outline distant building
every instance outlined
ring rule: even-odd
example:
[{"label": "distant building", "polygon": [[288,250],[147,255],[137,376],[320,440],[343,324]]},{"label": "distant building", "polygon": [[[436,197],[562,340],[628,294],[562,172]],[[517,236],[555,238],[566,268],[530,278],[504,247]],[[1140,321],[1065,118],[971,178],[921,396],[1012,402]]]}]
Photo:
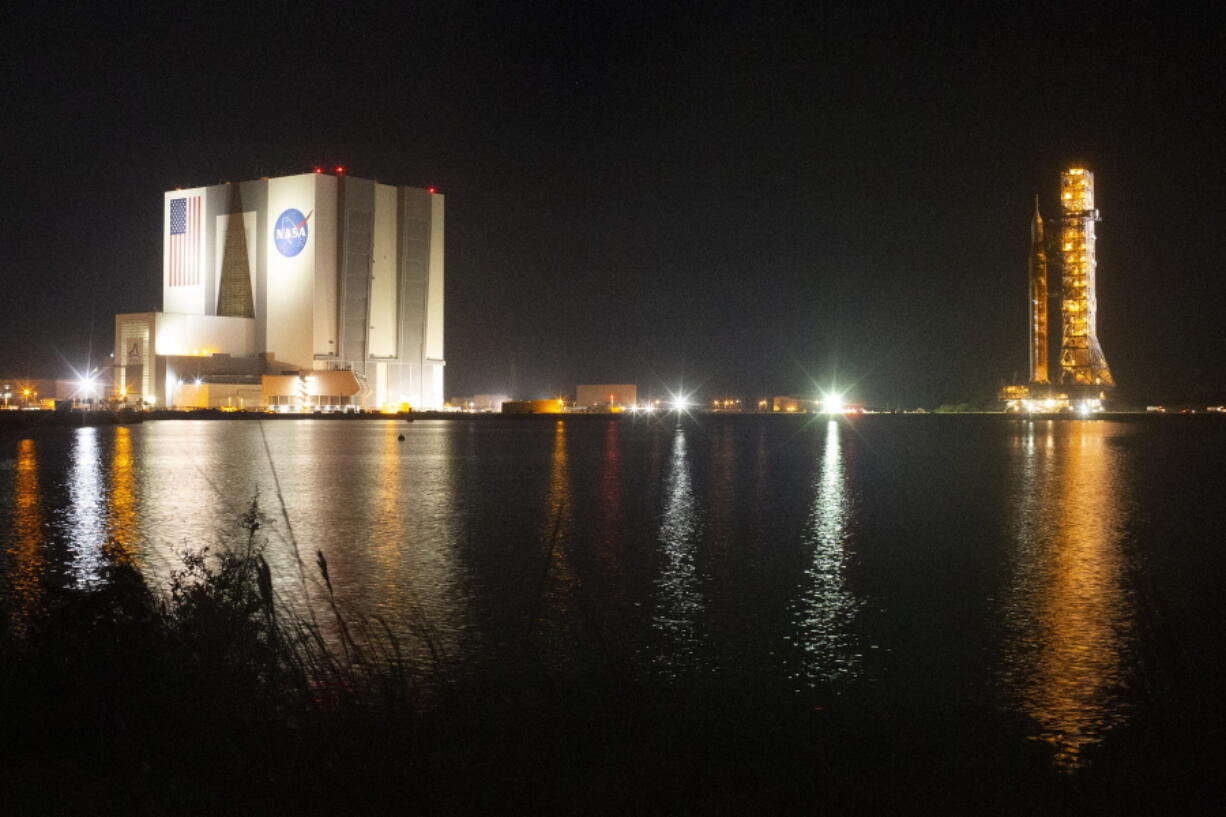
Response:
[{"label": "distant building", "polygon": [[744,411],[744,404],[742,400],[737,398],[724,398],[712,400],[711,411],[718,413],[740,413]]},{"label": "distant building", "polygon": [[628,408],[637,404],[637,389],[636,385],[616,384],[598,384],[594,385],[577,385],[575,406],[580,409],[595,409]]},{"label": "distant building", "polygon": [[803,401],[798,398],[786,396],[773,396],[771,408],[773,412],[798,413],[809,411],[813,405],[812,401]]},{"label": "distant building", "polygon": [[214,382],[211,378],[207,380],[183,382],[177,386],[174,398],[174,405],[179,408],[251,410],[265,406],[266,402],[260,380],[253,382]]},{"label": "distant building", "polygon": [[54,408],[56,401],[101,399],[103,395],[92,392],[77,381],[58,379],[0,378],[0,408],[14,409],[33,408]]},{"label": "distant building", "polygon": [[567,406],[564,400],[558,399],[542,400],[508,401],[502,402],[501,409],[502,414],[560,414],[566,412]]},{"label": "distant building", "polygon": [[287,412],[346,411],[358,409],[353,397],[358,394],[359,386],[351,371],[307,370],[282,374],[243,375],[229,374],[207,374],[177,381],[170,404],[179,409],[217,409],[252,410],[265,409]]},{"label": "distant building", "polygon": [[[175,407],[180,386],[206,377],[284,375],[325,378],[324,372],[347,372],[352,386],[319,393],[308,387],[275,397],[302,397],[298,409],[319,405],[308,398],[347,398],[341,407],[373,408],[406,405],[421,409],[441,408],[444,390],[444,266],[443,197],[429,190],[389,186],[360,178],[316,173],[171,191],[164,193],[163,312],[116,315],[115,340],[115,390],[122,399]],[[218,399],[188,390],[181,397],[190,405]],[[221,382],[212,381],[205,392],[220,394]]]},{"label": "distant building", "polygon": [[451,408],[465,411],[484,412],[501,412],[502,404],[509,400],[508,396],[500,394],[478,394],[470,397],[453,397],[447,402]]},{"label": "distant building", "polygon": [[265,406],[272,408],[285,407],[288,411],[300,406],[311,411],[341,411],[356,405],[354,401],[360,387],[351,371],[313,371],[292,375],[266,375],[261,378],[261,395]]}]

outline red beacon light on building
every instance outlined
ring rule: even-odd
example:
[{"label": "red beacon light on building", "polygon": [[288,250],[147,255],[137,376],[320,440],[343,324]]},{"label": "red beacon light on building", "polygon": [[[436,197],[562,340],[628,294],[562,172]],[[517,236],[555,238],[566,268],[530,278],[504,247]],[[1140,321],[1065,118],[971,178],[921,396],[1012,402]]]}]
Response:
[{"label": "red beacon light on building", "polygon": [[431,186],[427,188],[427,192],[431,194],[437,194],[437,189],[433,186]]},{"label": "red beacon light on building", "polygon": [[322,171],[323,172],[321,167],[317,166],[313,168],[313,172],[316,174],[322,174]]},{"label": "red beacon light on building", "polygon": [[338,175],[343,175],[346,169],[342,166],[335,166],[335,173]]}]

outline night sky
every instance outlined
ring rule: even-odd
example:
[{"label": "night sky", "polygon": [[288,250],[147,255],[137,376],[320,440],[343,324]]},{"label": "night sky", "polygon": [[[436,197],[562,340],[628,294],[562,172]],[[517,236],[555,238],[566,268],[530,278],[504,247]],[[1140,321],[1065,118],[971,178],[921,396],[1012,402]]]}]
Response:
[{"label": "night sky", "polygon": [[1071,161],[1095,171],[1099,210],[1099,334],[1122,395],[1142,402],[1223,395],[1226,383],[1224,19],[1212,6],[1032,3],[931,6],[900,15],[895,4],[756,4],[581,2],[405,4],[399,16],[288,3],[269,15],[212,4],[29,4],[26,19],[9,17],[2,75],[3,193],[0,198],[0,374],[55,375],[109,355],[114,313],[160,309],[162,190],[345,165],[351,175],[438,189],[446,195],[447,394],[511,391],[521,398],[572,392],[576,383],[631,382],[658,394],[682,384],[704,396],[813,393],[836,378],[870,404],[914,406],[988,398],[1003,380],[1027,377],[1026,253],[1033,193],[1055,217],[1059,170]]}]

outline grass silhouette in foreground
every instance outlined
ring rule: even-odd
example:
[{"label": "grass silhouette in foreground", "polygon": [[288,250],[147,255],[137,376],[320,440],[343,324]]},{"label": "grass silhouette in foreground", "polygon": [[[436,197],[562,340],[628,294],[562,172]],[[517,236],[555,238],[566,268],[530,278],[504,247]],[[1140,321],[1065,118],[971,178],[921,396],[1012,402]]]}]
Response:
[{"label": "grass silhouette in foreground", "polygon": [[0,698],[6,706],[2,797],[34,804],[62,803],[64,812],[94,811],[107,803],[152,813],[234,811],[241,803],[281,808],[289,802],[325,806],[337,795],[325,788],[353,760],[373,772],[379,760],[371,742],[404,748],[396,757],[412,756],[419,683],[410,677],[392,630],[376,621],[345,614],[332,594],[323,553],[316,563],[329,593],[335,635],[276,596],[256,535],[258,512],[253,502],[244,544],[228,552],[188,551],[162,592],[153,591],[134,565],[110,564],[97,584],[86,589],[46,588],[39,608],[17,619],[9,593],[0,593]]}]

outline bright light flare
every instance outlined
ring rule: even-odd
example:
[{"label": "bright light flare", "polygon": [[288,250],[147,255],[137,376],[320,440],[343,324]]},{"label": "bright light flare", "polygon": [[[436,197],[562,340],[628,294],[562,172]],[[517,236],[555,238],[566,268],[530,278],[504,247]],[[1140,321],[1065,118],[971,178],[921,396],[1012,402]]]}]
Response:
[{"label": "bright light flare", "polygon": [[682,412],[686,411],[694,405],[686,395],[676,396],[669,400],[668,406],[672,411]]},{"label": "bright light flare", "polygon": [[98,382],[95,378],[86,376],[78,380],[76,384],[78,393],[83,396],[89,398],[96,397]]},{"label": "bright light flare", "polygon": [[821,402],[822,410],[828,414],[841,414],[845,412],[846,408],[844,400],[844,395],[836,393],[823,395]]}]

